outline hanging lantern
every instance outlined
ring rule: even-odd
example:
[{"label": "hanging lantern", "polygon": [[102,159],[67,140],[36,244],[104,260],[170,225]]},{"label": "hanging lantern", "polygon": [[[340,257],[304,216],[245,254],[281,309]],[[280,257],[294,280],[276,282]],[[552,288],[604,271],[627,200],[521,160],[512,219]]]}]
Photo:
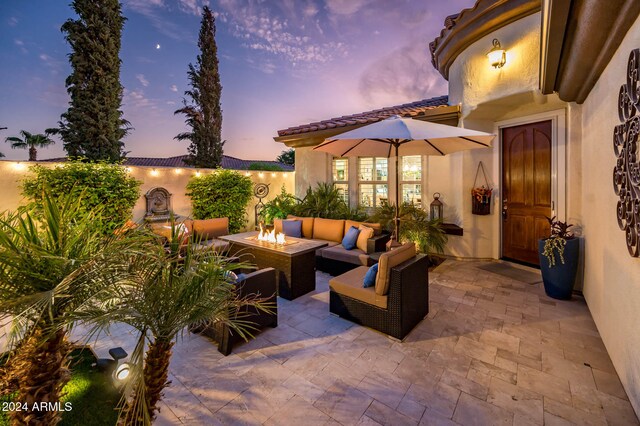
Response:
[{"label": "hanging lantern", "polygon": [[430,216],[432,220],[437,219],[443,219],[443,204],[439,199],[441,195],[439,195],[441,194],[437,192],[433,194],[434,200],[431,202],[430,207]]}]

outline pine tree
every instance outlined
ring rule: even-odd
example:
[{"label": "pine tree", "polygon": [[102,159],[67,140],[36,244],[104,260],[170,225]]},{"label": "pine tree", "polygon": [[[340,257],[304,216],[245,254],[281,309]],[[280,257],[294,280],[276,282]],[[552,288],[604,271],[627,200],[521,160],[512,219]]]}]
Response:
[{"label": "pine tree", "polygon": [[223,146],[225,142],[221,140],[222,113],[220,103],[222,88],[218,68],[217,48],[215,40],[215,19],[211,10],[205,5],[203,11],[198,43],[200,50],[196,65],[189,64],[188,76],[192,89],[185,92],[185,96],[190,98],[190,102],[183,98],[183,107],[174,113],[186,115],[185,122],[191,131],[179,134],[174,138],[181,141],[189,139],[190,143],[188,149],[189,156],[187,163],[197,167],[208,167],[213,168],[221,166],[223,151]]},{"label": "pine tree", "polygon": [[72,157],[86,157],[89,161],[105,160],[114,162],[120,160],[124,155],[122,139],[128,132],[129,124],[124,118],[121,109],[123,88],[120,82],[120,70],[121,62],[119,55],[121,44],[121,35],[125,20],[122,14],[119,0],[74,0],[71,4],[79,19],[75,20],[69,19],[63,24],[61,29],[72,49],[69,59],[73,72],[66,78],[66,87],[71,99],[69,109],[62,115],[57,132],[62,137],[67,154]]}]

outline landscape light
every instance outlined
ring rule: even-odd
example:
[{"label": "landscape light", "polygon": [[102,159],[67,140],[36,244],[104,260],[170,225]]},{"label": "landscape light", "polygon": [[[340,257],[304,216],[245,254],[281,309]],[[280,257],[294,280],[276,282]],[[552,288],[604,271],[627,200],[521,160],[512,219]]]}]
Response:
[{"label": "landscape light", "polygon": [[129,377],[131,368],[129,363],[125,362],[117,367],[114,373],[114,379],[119,382],[123,382],[124,381]]},{"label": "landscape light", "polygon": [[497,69],[503,67],[506,62],[506,51],[502,48],[500,43],[497,38],[492,40],[493,47],[487,54],[488,59],[491,66]]}]

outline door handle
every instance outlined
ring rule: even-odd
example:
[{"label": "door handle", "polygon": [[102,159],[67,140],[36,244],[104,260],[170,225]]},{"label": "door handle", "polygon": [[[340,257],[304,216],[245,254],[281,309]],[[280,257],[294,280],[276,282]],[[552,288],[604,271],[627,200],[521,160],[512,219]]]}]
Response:
[{"label": "door handle", "polygon": [[503,201],[502,207],[502,211],[503,219],[505,219],[506,221],[508,208],[507,201],[509,200],[505,199]]}]

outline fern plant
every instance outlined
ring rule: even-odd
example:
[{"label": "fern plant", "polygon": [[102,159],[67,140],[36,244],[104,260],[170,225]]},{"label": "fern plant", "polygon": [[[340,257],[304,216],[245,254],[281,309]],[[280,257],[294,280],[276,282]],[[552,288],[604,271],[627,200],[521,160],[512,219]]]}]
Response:
[{"label": "fern plant", "polygon": [[573,233],[568,229],[574,226],[558,220],[557,220],[555,215],[553,218],[546,217],[550,225],[550,236],[544,241],[543,255],[547,258],[550,268],[556,265],[555,253],[557,253],[562,264],[565,264],[564,253],[567,240],[574,238]]}]

